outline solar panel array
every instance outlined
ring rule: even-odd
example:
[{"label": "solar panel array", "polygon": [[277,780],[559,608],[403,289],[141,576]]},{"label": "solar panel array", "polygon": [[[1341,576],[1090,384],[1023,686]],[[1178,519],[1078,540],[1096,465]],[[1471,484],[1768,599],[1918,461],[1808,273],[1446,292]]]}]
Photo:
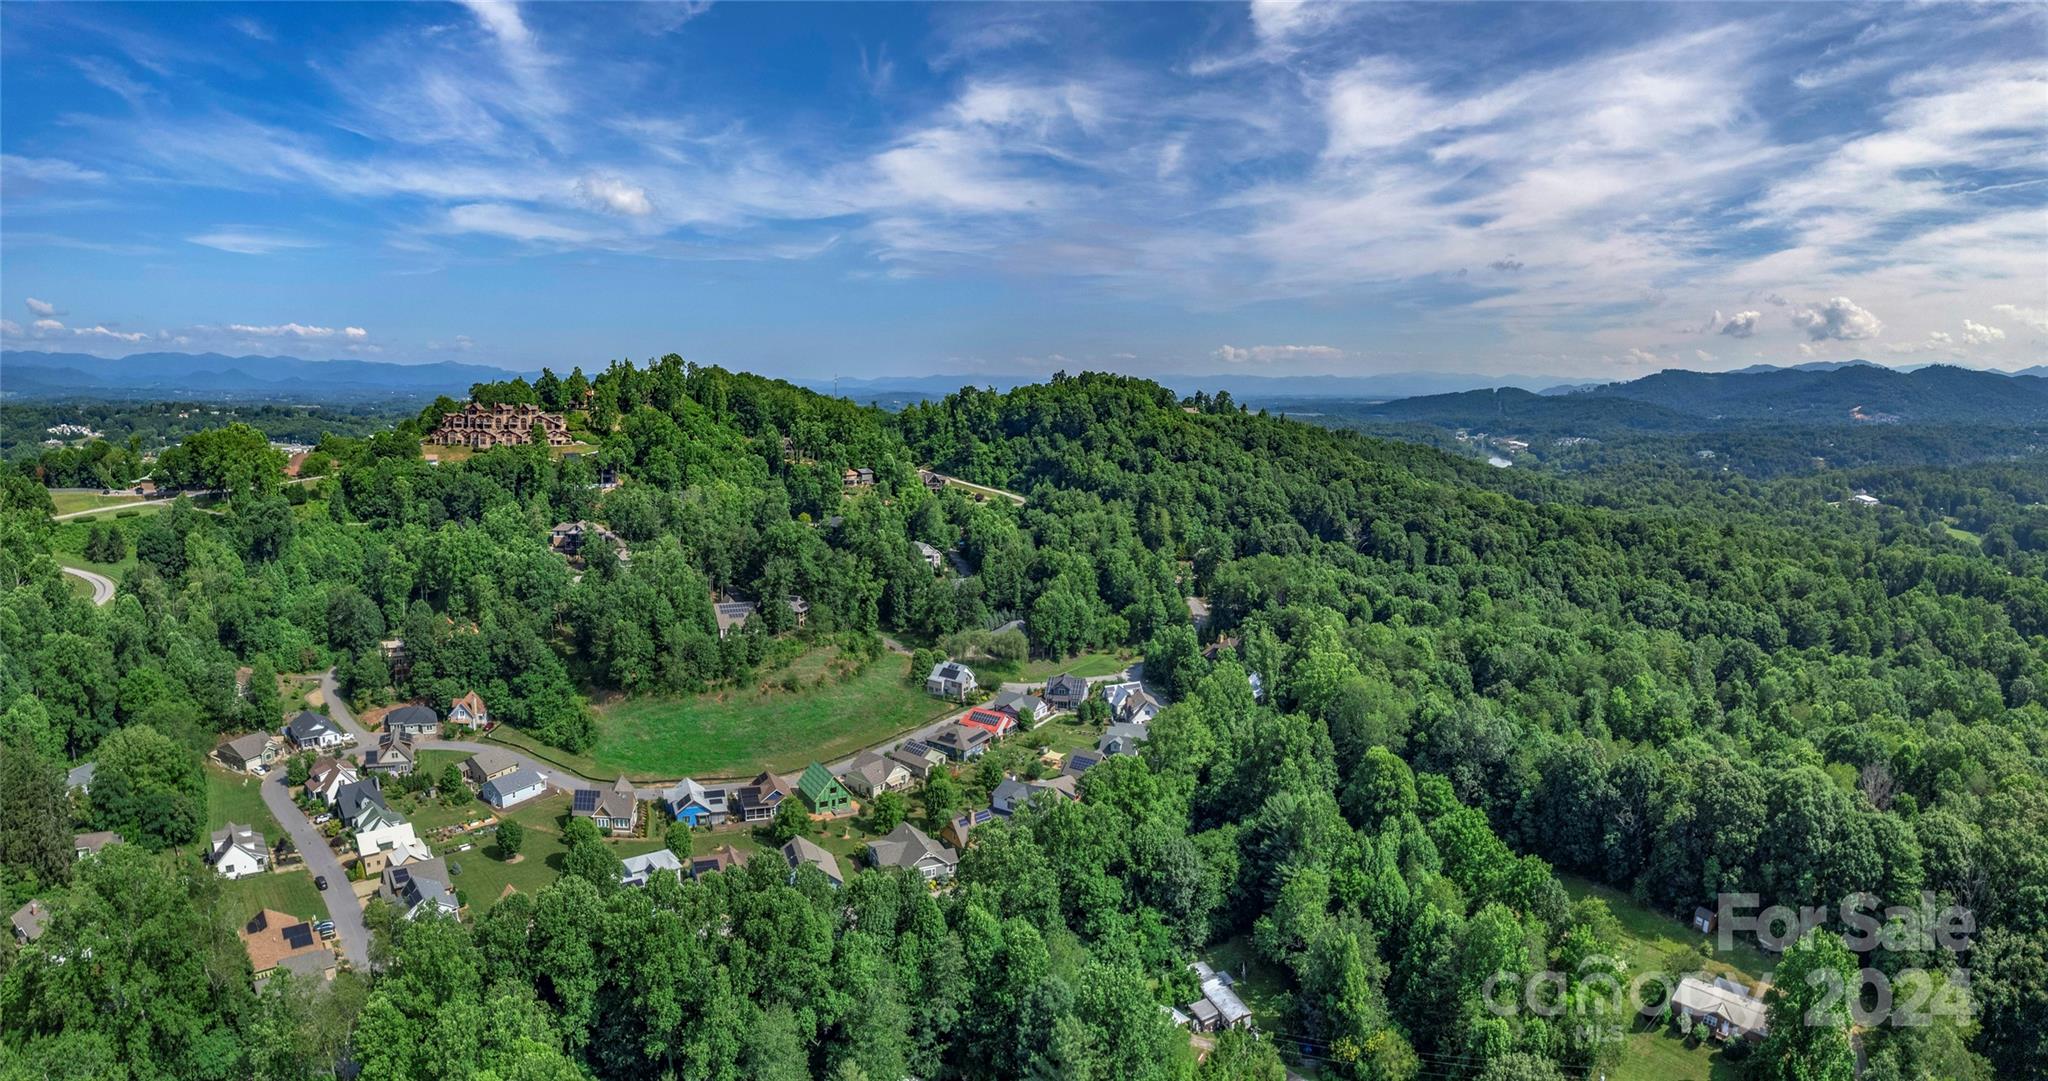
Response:
[{"label": "solar panel array", "polygon": [[597,790],[589,789],[579,789],[574,794],[573,810],[578,813],[590,813],[596,809],[600,795]]},{"label": "solar panel array", "polygon": [[303,922],[284,929],[283,936],[288,945],[295,949],[304,948],[312,945],[314,941],[314,934],[310,924]]}]

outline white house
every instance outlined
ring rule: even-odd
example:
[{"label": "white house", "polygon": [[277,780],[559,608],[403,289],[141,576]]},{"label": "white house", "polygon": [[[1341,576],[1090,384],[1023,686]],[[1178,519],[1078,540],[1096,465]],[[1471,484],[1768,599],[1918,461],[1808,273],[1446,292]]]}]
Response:
[{"label": "white house", "polygon": [[1108,684],[1103,688],[1102,695],[1111,712],[1112,718],[1116,722],[1134,724],[1148,724],[1164,706],[1137,681]]},{"label": "white house", "polygon": [[298,750],[328,750],[340,747],[349,739],[347,734],[327,718],[305,710],[296,716],[285,727],[284,734]]},{"label": "white house", "polygon": [[361,778],[351,759],[324,757],[317,760],[310,769],[305,787],[308,794],[320,799],[325,804],[332,807],[342,787],[357,783]]},{"label": "white house", "polygon": [[447,716],[447,723],[474,731],[490,727],[492,723],[483,700],[472,691],[452,701]]},{"label": "white house", "polygon": [[683,866],[676,854],[667,849],[660,849],[647,853],[622,859],[621,886],[636,887],[646,885],[655,873],[662,871],[672,872],[680,877],[683,872]]},{"label": "white house", "polygon": [[408,822],[399,822],[359,832],[356,836],[356,848],[363,865],[365,875],[380,874],[387,867],[404,865],[433,858],[429,846],[417,838],[413,825]]},{"label": "white house", "polygon": [[501,775],[486,782],[479,788],[479,796],[493,807],[502,810],[515,806],[545,793],[548,787],[546,776],[534,768],[522,766],[507,774]]},{"label": "white house", "polygon": [[223,829],[212,834],[207,860],[222,878],[236,879],[265,871],[269,865],[268,848],[264,837],[251,827],[230,822]]},{"label": "white house", "polygon": [[974,692],[977,688],[976,676],[967,666],[956,661],[948,660],[936,664],[929,674],[926,684],[928,693],[938,697],[959,700]]}]

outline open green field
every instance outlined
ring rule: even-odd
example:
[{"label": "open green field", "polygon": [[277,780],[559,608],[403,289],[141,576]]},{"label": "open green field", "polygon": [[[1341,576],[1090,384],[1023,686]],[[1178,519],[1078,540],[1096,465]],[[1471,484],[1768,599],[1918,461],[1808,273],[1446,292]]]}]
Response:
[{"label": "open green field", "polygon": [[125,494],[106,495],[96,492],[51,492],[56,515],[110,507],[116,507],[141,501],[142,497],[133,493]]},{"label": "open green field", "polygon": [[[507,886],[531,896],[558,878],[566,849],[561,839],[560,820],[568,808],[568,795],[558,793],[531,801],[509,812],[506,817],[526,827],[519,863],[508,863],[500,858],[490,834],[461,838],[449,845],[436,846],[436,854],[461,871],[453,875],[454,885],[475,915],[492,908]],[[658,830],[653,838],[608,841],[620,857],[644,853],[664,846]],[[476,845],[467,852],[456,852],[455,847],[464,842]]]},{"label": "open green field", "polygon": [[253,826],[273,843],[282,833],[282,828],[262,800],[260,785],[263,779],[236,773],[209,761],[203,766],[207,801],[205,829],[208,833],[221,828],[230,821]]},{"label": "open green field", "polygon": [[1612,1081],[1740,1081],[1745,1072],[1726,1053],[1709,1044],[1690,1046],[1665,1024],[1652,1027],[1632,1029],[1626,1037],[1621,1060],[1605,1074]]},{"label": "open green field", "polygon": [[[300,866],[290,869],[260,874],[238,880],[221,882],[221,903],[227,914],[239,927],[260,909],[267,908],[308,919],[326,919],[328,912],[310,873]],[[330,888],[346,889],[349,884],[330,882]]]},{"label": "open green field", "polygon": [[[835,651],[830,648],[812,651],[764,680],[768,687],[729,688],[690,698],[633,698],[598,708],[598,739],[586,775],[602,777],[623,773],[637,779],[670,779],[682,776],[749,776],[763,769],[790,770],[844,756],[934,720],[957,708],[932,698],[905,680],[907,662],[901,655],[885,654],[852,678],[813,686]],[[778,689],[784,673],[794,674],[803,686],[795,692]]]},{"label": "open green field", "polygon": [[1958,519],[1952,516],[1944,516],[1942,520],[1945,530],[1950,537],[1981,546],[1982,538],[1980,534],[1961,528]]},{"label": "open green field", "polygon": [[1011,664],[983,659],[968,662],[982,687],[992,689],[1005,682],[1023,682],[1040,683],[1056,675],[1067,673],[1085,677],[1105,676],[1120,673],[1141,658],[1137,656],[1103,652],[1091,652],[1059,660],[1031,659],[1021,663]]},{"label": "open green field", "polygon": [[1704,969],[1713,974],[1731,974],[1752,985],[1768,975],[1776,963],[1753,944],[1739,941],[1733,950],[1704,953],[1700,947],[1711,944],[1714,936],[1702,935],[1676,920],[1642,906],[1625,893],[1574,875],[1559,873],[1560,881],[1573,901],[1590,895],[1604,900],[1622,928],[1624,957],[1634,973],[1653,969],[1680,975]]}]

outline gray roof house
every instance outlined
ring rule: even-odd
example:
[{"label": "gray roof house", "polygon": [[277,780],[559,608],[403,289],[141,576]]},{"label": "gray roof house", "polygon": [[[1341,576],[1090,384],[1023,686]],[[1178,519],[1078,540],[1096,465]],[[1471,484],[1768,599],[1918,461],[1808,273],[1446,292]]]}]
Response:
[{"label": "gray roof house", "polygon": [[664,848],[622,859],[621,886],[637,887],[646,885],[656,873],[667,871],[682,876],[683,864],[674,852]]},{"label": "gray roof house", "polygon": [[1187,1011],[1193,1022],[1193,1027],[1200,1031],[1214,1031],[1219,1029],[1249,1027],[1251,1023],[1251,1012],[1234,990],[1234,982],[1227,972],[1217,973],[1207,962],[1197,961],[1188,965],[1199,981],[1203,997],[1189,1004]]},{"label": "gray roof house", "polygon": [[846,786],[862,796],[871,798],[879,792],[900,790],[907,787],[919,776],[909,764],[897,758],[869,750],[856,757],[840,778]]},{"label": "gray roof house", "polygon": [[1018,692],[1002,692],[991,702],[991,708],[1011,715],[1024,727],[1030,727],[1047,718],[1055,711],[1052,706],[1044,697]]},{"label": "gray roof house", "polygon": [[639,806],[635,789],[624,776],[620,775],[609,787],[600,789],[584,788],[575,790],[572,797],[572,814],[577,817],[589,818],[602,829],[608,829],[617,832],[630,832],[637,823]]},{"label": "gray roof house", "polygon": [[991,793],[990,810],[1007,817],[1028,804],[1041,793],[1052,792],[1069,799],[1077,799],[1076,781],[1073,777],[1065,775],[1048,780],[1040,781],[1025,781],[1012,776],[1006,776]]},{"label": "gray roof house", "polygon": [[284,727],[284,734],[297,747],[302,750],[322,749],[340,746],[347,741],[347,734],[327,718],[309,711],[301,711]]},{"label": "gray roof house", "polygon": [[333,803],[334,812],[348,827],[360,829],[374,827],[362,824],[366,818],[374,820],[380,816],[388,817],[392,822],[399,821],[398,816],[390,810],[381,793],[381,785],[377,778],[371,777],[341,787],[336,793]]},{"label": "gray roof house", "polygon": [[801,867],[807,865],[817,868],[836,887],[843,885],[843,877],[836,860],[830,853],[807,838],[800,836],[791,840],[782,847],[782,853],[791,869],[790,881],[794,882]]},{"label": "gray roof house", "polygon": [[10,921],[13,933],[18,942],[25,944],[35,941],[43,934],[50,910],[39,900],[31,899],[12,914]]},{"label": "gray roof house", "polygon": [[548,785],[546,776],[534,768],[521,766],[508,773],[492,778],[479,787],[478,796],[493,807],[502,810],[519,804],[546,793]]},{"label": "gray roof house", "polygon": [[1130,723],[1115,723],[1108,726],[1103,736],[1098,739],[1097,749],[1103,756],[1130,755],[1138,753],[1138,745],[1149,740],[1149,725]]},{"label": "gray roof house", "polygon": [[89,855],[96,854],[108,845],[123,843],[124,839],[120,833],[113,831],[96,831],[74,835],[74,858],[83,858]]},{"label": "gray roof house", "polygon": [[898,868],[916,871],[929,880],[936,881],[952,877],[959,858],[951,849],[936,841],[906,821],[884,837],[867,843],[869,862],[878,869]]},{"label": "gray roof house", "polygon": [[958,700],[975,691],[978,685],[974,673],[967,666],[956,661],[948,660],[935,664],[926,681],[927,692],[935,696]]},{"label": "gray roof house", "polygon": [[920,556],[934,572],[942,571],[945,561],[943,555],[935,546],[923,541],[913,540],[912,544]]},{"label": "gray roof house", "polygon": [[1085,678],[1070,674],[1059,674],[1046,683],[1042,697],[1055,709],[1075,710],[1088,698],[1089,684]]},{"label": "gray roof house", "polygon": [[449,884],[452,880],[444,859],[437,857],[412,861],[396,866],[387,866],[382,873],[378,895],[402,907],[408,920],[436,912],[453,915],[459,911],[460,905]]},{"label": "gray roof house", "polygon": [[87,762],[72,768],[67,773],[67,791],[82,792],[89,792],[96,770],[96,762]]},{"label": "gray roof house", "polygon": [[1718,977],[1710,983],[1695,976],[1683,977],[1671,996],[1671,1005],[1689,1019],[1704,1024],[1723,1039],[1741,1038],[1753,1041],[1761,1041],[1768,1034],[1768,1011],[1764,1001],[1748,993],[1748,988],[1725,977]]},{"label": "gray roof house", "polygon": [[246,771],[253,767],[267,765],[275,758],[275,737],[265,732],[253,732],[224,741],[215,750],[215,757],[223,764],[233,769]]},{"label": "gray roof house", "polygon": [[384,724],[387,733],[396,733],[415,738],[433,738],[439,734],[441,722],[437,714],[429,707],[418,704],[411,704],[397,708],[385,716]]},{"label": "gray roof house", "polygon": [[363,770],[399,775],[411,773],[416,762],[412,738],[399,732],[387,731],[380,736],[376,745],[364,754]]},{"label": "gray roof house", "polygon": [[510,773],[521,766],[519,759],[509,751],[493,747],[488,747],[477,752],[462,763],[462,769],[471,782],[480,785],[490,780]]}]

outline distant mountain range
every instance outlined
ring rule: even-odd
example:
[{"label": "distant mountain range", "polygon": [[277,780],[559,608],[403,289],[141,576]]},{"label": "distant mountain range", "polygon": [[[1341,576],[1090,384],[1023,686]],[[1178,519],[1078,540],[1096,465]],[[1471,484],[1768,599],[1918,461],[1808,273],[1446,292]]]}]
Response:
[{"label": "distant mountain range", "polygon": [[0,353],[0,395],[9,398],[53,398],[86,397],[135,400],[185,399],[294,402],[433,397],[442,394],[465,396],[473,383],[510,379],[515,373],[495,367],[447,362],[412,365],[348,359],[310,360],[281,356],[242,356],[156,352],[111,359],[84,354],[10,350]]},{"label": "distant mountain range", "polygon": [[1634,380],[1537,395],[1510,387],[1411,398],[1360,406],[1346,414],[1374,421],[1499,430],[1576,431],[1591,435],[1619,430],[1652,431],[1694,430],[1718,424],[1776,422],[1816,425],[1971,422],[1985,424],[2048,424],[2048,374],[2011,374],[1932,365],[1905,372],[1864,362],[1790,368],[1762,367],[1727,373],[1704,373],[1672,369]]},{"label": "distant mountain range", "polygon": [[[2017,373],[1983,372],[1938,365],[1906,370],[1856,360],[1783,366],[1759,365],[1726,374],[1669,370],[1626,383],[1572,383],[1550,376],[1505,376],[1458,372],[1413,372],[1355,375],[1168,374],[1151,378],[1181,394],[1226,391],[1245,403],[1328,400],[1411,402],[1392,412],[1440,413],[1456,403],[1429,401],[1475,391],[1512,390],[1527,397],[1608,398],[1642,403],[1694,415],[1848,420],[1847,411],[1859,405],[1868,413],[1908,416],[1951,410],[1977,416],[2031,415],[2032,392],[2013,393],[2012,376],[2048,377],[2048,364]],[[153,352],[112,359],[85,354],[11,350],[0,352],[0,398],[89,397],[140,400],[191,398],[250,401],[365,400],[465,395],[472,384],[525,374],[494,366],[448,362],[406,364],[350,359],[308,360],[290,357]],[[1006,389],[1033,379],[934,374],[930,376],[795,380],[801,385],[860,401],[893,405],[945,396],[967,385]]]}]

